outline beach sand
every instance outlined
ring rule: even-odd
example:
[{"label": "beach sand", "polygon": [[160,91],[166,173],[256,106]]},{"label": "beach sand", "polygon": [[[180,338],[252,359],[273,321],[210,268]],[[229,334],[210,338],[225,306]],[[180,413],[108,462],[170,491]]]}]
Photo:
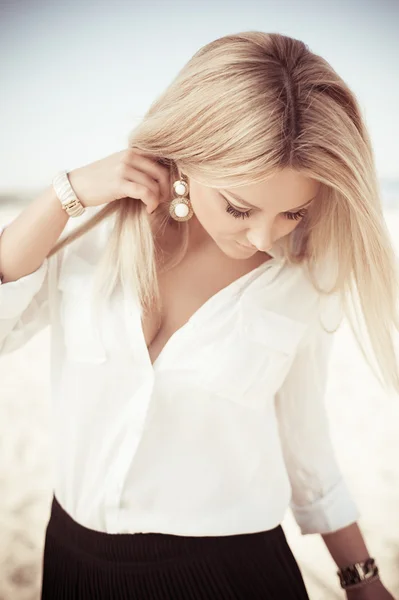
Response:
[{"label": "beach sand", "polygon": [[[0,600],[37,600],[40,595],[41,573],[45,530],[49,516],[52,493],[53,469],[50,434],[49,333],[48,327],[27,343],[25,347],[0,359],[1,398],[0,411]],[[399,597],[399,472],[398,464],[399,448],[399,398],[385,393],[366,364],[345,321],[335,336],[326,401],[331,421],[331,433],[343,474],[361,513],[360,525],[370,552],[378,561],[382,578],[390,591]],[[301,569],[312,600],[332,600],[346,597],[339,586],[335,565],[319,535],[302,536],[289,510],[282,524],[289,543]],[[392,234],[399,231],[399,211],[388,210],[385,215]],[[0,224],[10,221],[20,211],[4,204],[0,209]]]}]

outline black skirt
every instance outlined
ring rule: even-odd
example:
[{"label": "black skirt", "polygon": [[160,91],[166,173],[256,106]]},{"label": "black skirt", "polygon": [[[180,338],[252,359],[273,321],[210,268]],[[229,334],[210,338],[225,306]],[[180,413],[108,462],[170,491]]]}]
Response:
[{"label": "black skirt", "polygon": [[108,533],[90,529],[76,522],[62,507],[54,496],[52,501],[51,514],[46,530],[43,563],[41,600],[248,600],[309,600],[301,572],[288,544],[281,524],[273,529],[261,532],[223,536],[183,536],[159,533]]}]

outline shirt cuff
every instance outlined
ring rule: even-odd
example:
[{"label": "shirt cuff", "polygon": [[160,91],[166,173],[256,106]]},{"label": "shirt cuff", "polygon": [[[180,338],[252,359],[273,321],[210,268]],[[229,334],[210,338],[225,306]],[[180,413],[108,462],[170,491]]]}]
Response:
[{"label": "shirt cuff", "polygon": [[331,533],[347,526],[357,521],[361,515],[352,497],[345,480],[341,479],[338,484],[331,489],[330,492],[315,502],[305,506],[297,506],[291,501],[290,506],[296,521],[303,535],[318,533]]}]

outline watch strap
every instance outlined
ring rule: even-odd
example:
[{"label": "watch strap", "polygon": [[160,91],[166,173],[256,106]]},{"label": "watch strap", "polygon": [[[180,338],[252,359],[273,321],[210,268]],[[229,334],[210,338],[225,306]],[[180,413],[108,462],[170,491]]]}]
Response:
[{"label": "watch strap", "polygon": [[337,571],[340,581],[341,587],[345,589],[352,586],[366,583],[371,580],[374,580],[379,577],[379,569],[375,563],[375,559],[370,557],[364,561],[358,562],[343,568],[341,568]]},{"label": "watch strap", "polygon": [[72,217],[76,217],[81,215],[85,212],[85,208],[75,194],[69,181],[68,176],[66,171],[61,171],[56,174],[52,181],[52,184],[57,196],[61,203],[63,209]]}]

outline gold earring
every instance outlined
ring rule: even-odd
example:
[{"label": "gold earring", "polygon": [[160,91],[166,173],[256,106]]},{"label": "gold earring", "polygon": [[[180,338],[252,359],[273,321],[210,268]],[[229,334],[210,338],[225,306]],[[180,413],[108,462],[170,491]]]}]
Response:
[{"label": "gold earring", "polygon": [[189,197],[188,181],[183,174],[180,178],[173,183],[173,187],[174,191],[177,196],[169,203],[169,213],[172,218],[177,221],[188,221],[194,214]]}]

